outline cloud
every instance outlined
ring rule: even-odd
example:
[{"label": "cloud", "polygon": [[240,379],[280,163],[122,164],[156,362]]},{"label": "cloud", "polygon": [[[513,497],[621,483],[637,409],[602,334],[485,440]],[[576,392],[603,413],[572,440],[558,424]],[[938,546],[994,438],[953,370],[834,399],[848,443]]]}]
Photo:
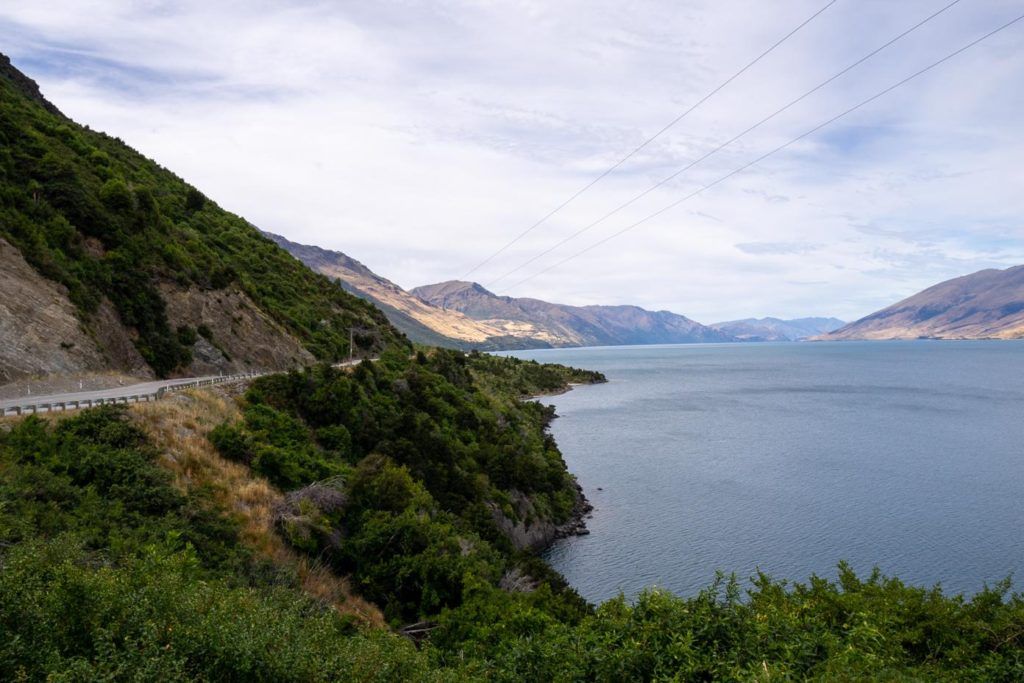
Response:
[{"label": "cloud", "polygon": [[739,243],[734,246],[744,253],[755,255],[795,255],[806,254],[820,249],[822,245],[813,243],[801,242],[753,242],[749,243]]},{"label": "cloud", "polygon": [[[439,0],[431,3],[243,0],[122,3],[111,0],[57,0],[0,6],[0,37],[14,61],[41,84],[46,95],[76,120],[120,137],[261,227],[299,240],[345,251],[406,287],[460,276],[571,195],[819,7],[820,0],[779,3],[652,0],[648,3]],[[844,120],[684,204],[507,293],[575,303],[627,303],[672,310],[703,320],[824,314],[853,319],[946,277],[1024,262],[1023,132],[1024,70],[1019,25]],[[673,129],[475,275],[488,282],[605,214],[935,11],[934,2],[868,0],[836,5]],[[797,135],[1019,13],[1012,0],[961,4],[843,78],[520,273],[525,277],[615,232]]]}]

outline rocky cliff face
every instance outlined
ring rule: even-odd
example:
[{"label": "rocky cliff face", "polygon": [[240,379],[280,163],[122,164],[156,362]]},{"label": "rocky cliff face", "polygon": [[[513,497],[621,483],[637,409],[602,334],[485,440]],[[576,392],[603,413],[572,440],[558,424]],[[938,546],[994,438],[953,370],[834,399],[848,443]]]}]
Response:
[{"label": "rocky cliff face", "polygon": [[[104,301],[87,322],[83,322],[64,287],[42,276],[25,261],[18,249],[0,237],[0,385],[31,377],[112,372],[148,379],[154,375],[133,344],[131,331],[124,327],[109,301]],[[287,369],[313,363],[315,359],[304,347],[235,288],[211,291],[185,289],[166,283],[161,288],[170,322],[176,327],[202,328],[209,338],[198,335],[192,347],[194,361],[179,374],[196,375],[246,371],[252,369]]]},{"label": "rocky cliff face", "polygon": [[64,288],[42,277],[25,262],[18,250],[0,238],[0,307],[0,384],[15,381],[23,377],[40,374],[99,371],[107,368],[109,363],[93,338],[80,322]]},{"label": "rocky cliff face", "polygon": [[577,499],[570,518],[562,524],[556,524],[548,520],[539,519],[533,504],[527,496],[517,491],[512,491],[510,497],[519,519],[514,520],[505,515],[497,504],[490,504],[492,517],[497,527],[512,543],[517,549],[538,551],[549,547],[555,540],[575,535],[588,535],[585,519],[594,508],[584,496],[581,488],[577,485]]},{"label": "rocky cliff face", "polygon": [[876,340],[929,338],[942,339],[1024,339],[1024,265],[1003,270],[989,269],[940,283],[908,298],[819,338],[823,340],[872,339]]},{"label": "rocky cliff face", "polygon": [[634,306],[574,306],[555,304],[531,298],[517,298],[495,295],[474,282],[450,281],[416,288],[411,292],[434,306],[462,313],[474,319],[505,330],[510,335],[529,334],[554,346],[611,345],[734,341],[730,334],[710,328],[681,315],[666,311],[653,312]]},{"label": "rocky cliff face", "polygon": [[198,334],[193,347],[193,361],[182,373],[195,376],[209,374],[243,372],[256,369],[269,370],[285,370],[312,364],[316,360],[297,340],[256,306],[248,296],[233,286],[220,290],[201,290],[194,287],[185,289],[165,283],[160,290],[166,303],[168,319],[174,327],[187,326],[207,334]]}]

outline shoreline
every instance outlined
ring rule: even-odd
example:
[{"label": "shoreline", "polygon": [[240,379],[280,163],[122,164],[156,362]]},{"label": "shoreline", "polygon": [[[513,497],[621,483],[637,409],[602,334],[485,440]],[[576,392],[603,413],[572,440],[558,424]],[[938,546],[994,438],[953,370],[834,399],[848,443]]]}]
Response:
[{"label": "shoreline", "polygon": [[[542,544],[534,547],[539,556],[549,549],[556,541],[574,536],[583,536],[591,534],[586,524],[587,518],[591,516],[595,509],[593,505],[586,496],[581,485],[572,471],[566,466],[567,473],[572,477],[577,494],[576,501],[568,519],[560,524],[555,525],[549,538]],[[569,382],[562,388],[551,392],[525,397],[521,400],[539,400],[543,398],[564,395],[579,386],[590,386],[609,383],[607,379],[591,382]],[[556,441],[555,445],[564,461],[564,456]],[[545,433],[550,427],[550,421],[544,428]],[[552,422],[559,415],[552,413]]]}]

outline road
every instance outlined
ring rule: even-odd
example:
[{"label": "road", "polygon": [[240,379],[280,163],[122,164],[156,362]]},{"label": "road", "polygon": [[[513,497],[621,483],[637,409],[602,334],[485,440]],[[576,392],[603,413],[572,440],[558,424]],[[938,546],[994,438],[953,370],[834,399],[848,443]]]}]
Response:
[{"label": "road", "polygon": [[[189,387],[210,385],[233,381],[239,381],[271,373],[258,372],[245,374],[224,376],[213,375],[146,382],[98,390],[27,396],[11,399],[0,400],[0,416],[53,411],[71,410],[103,403],[152,401],[162,397],[166,392]],[[333,367],[342,368],[357,365],[362,359],[337,363]]]}]

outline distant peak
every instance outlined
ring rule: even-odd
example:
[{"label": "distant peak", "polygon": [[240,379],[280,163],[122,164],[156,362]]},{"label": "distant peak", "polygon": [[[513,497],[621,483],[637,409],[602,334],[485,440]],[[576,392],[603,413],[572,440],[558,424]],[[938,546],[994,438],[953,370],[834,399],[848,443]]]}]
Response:
[{"label": "distant peak", "polygon": [[452,293],[469,291],[491,297],[496,297],[496,295],[477,282],[458,280],[450,280],[433,284],[425,285],[416,288],[411,291],[415,292],[439,292]]}]

